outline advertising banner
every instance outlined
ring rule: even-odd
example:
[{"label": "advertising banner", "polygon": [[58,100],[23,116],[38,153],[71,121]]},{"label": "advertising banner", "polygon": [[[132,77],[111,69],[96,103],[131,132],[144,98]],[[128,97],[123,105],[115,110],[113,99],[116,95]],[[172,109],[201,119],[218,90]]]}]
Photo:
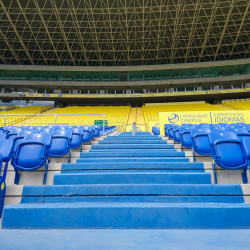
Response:
[{"label": "advertising banner", "polygon": [[183,112],[161,112],[159,113],[160,125],[160,129],[161,135],[164,135],[164,124],[176,124],[181,125],[187,123],[195,124],[206,123],[214,124],[221,123],[246,123],[250,123],[250,111],[243,111],[233,110],[231,111],[205,111]]}]

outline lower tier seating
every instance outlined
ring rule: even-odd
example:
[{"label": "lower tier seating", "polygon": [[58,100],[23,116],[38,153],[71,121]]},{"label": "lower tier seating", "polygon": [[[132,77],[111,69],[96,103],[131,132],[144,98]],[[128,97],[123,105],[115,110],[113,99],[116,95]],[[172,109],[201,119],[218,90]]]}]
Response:
[{"label": "lower tier seating", "polygon": [[21,199],[20,204],[6,205],[3,212],[2,229],[22,228],[37,229],[44,229],[103,228],[107,229],[114,228],[151,228],[207,228],[211,229],[240,228],[250,228],[250,206],[247,202],[247,197],[250,193],[244,184],[214,185],[211,170],[207,169],[206,164],[201,162],[193,162],[192,153],[180,150],[179,145],[171,144],[167,138],[154,136],[150,133],[138,133],[134,136],[130,133],[122,133],[117,136],[110,136],[103,138],[94,145],[86,145],[86,152],[79,152],[76,162],[62,164],[59,172],[53,174],[53,182],[46,186],[42,185],[25,185],[19,190]]},{"label": "lower tier seating", "polygon": [[[215,171],[216,165],[224,169],[233,170],[237,170],[242,169],[243,171],[242,175],[243,183],[248,183],[247,170],[249,165],[250,153],[250,143],[248,143],[250,139],[250,126],[245,123],[240,123],[232,124],[223,123],[219,124],[185,124],[181,125],[167,124],[164,125],[165,135],[176,142],[181,144],[181,146],[192,149],[194,162],[195,160],[195,154],[203,155],[212,157],[214,179],[217,184],[217,177]],[[154,134],[158,128],[153,127],[152,130]]]}]

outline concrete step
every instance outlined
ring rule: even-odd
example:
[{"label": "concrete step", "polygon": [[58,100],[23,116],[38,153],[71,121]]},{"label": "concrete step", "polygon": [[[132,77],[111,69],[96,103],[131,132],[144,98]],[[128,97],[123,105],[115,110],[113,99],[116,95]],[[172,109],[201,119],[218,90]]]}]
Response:
[{"label": "concrete step", "polygon": [[123,136],[118,136],[116,137],[108,137],[104,139],[104,141],[111,140],[162,140],[162,138],[157,136],[127,136],[121,137]]},{"label": "concrete step", "polygon": [[148,228],[194,228],[227,229],[231,228],[233,229],[250,228],[250,204],[243,204],[237,203],[233,204],[217,203],[219,204],[197,203],[121,203],[83,202],[81,203],[69,203],[27,204],[13,205],[5,206],[3,213],[2,224],[2,229],[19,229],[24,228],[35,229],[53,229],[106,228],[125,228],[129,229]]},{"label": "concrete step", "polygon": [[110,158],[102,157],[96,157],[92,158],[84,158],[76,159],[76,163],[87,163],[104,162],[108,163],[125,162],[129,163],[132,162],[189,162],[189,159],[185,157],[118,157],[114,158],[108,157]]},{"label": "concrete step", "polygon": [[91,146],[91,150],[102,149],[174,149],[174,145],[162,144],[127,144],[97,144],[99,145],[95,145]]},{"label": "concrete step", "polygon": [[54,185],[68,185],[91,184],[179,184],[211,184],[210,173],[202,172],[185,172],[180,173],[174,172],[155,172],[151,171],[145,172],[133,172],[126,171],[122,172],[102,172],[90,173],[84,172],[80,173],[76,173],[54,174]]},{"label": "concrete step", "polygon": [[167,140],[102,140],[104,141],[99,141],[99,144],[166,144],[168,143]]},{"label": "concrete step", "polygon": [[21,203],[59,203],[82,202],[142,202],[173,203],[177,202],[192,203],[202,203],[206,202],[213,203],[245,203],[241,185],[225,185],[187,184],[189,185],[181,184],[159,184],[111,184],[89,185],[83,184],[85,185],[69,185],[65,186],[61,185],[55,186],[23,186]]},{"label": "concrete step", "polygon": [[[98,152],[105,152],[103,153],[108,152],[141,152],[142,149],[92,149],[94,150],[83,151],[85,152],[89,152],[93,153]],[[167,152],[165,151],[170,152],[170,151],[173,152],[177,152],[177,150],[173,148],[169,148],[171,149],[143,149],[144,152]],[[179,150],[178,152],[180,152]]]},{"label": "concrete step", "polygon": [[174,170],[178,171],[182,170],[189,171],[187,170],[201,171],[205,171],[203,163],[190,162],[139,162],[135,162],[128,164],[128,162],[121,162],[117,163],[111,162],[94,162],[92,163],[72,163],[68,164],[66,163],[62,164],[61,170],[63,171],[84,170],[153,170],[151,171],[160,170]]},{"label": "concrete step", "polygon": [[130,150],[132,151],[124,152],[120,151],[116,152],[84,152],[80,154],[80,157],[83,158],[91,158],[104,157],[108,158],[113,157],[111,158],[118,157],[185,157],[185,152],[177,152],[170,150],[160,150],[154,151],[150,150],[149,152],[145,150]]}]

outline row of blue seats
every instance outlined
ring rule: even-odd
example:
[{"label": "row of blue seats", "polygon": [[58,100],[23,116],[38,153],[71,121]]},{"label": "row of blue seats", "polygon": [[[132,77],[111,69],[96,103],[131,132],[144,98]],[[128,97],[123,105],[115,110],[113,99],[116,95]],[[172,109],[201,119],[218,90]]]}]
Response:
[{"label": "row of blue seats", "polygon": [[[0,214],[1,216],[6,189],[5,181],[7,173],[8,163],[11,159],[11,163],[15,170],[15,176],[14,183],[19,185],[20,175],[19,170],[24,171],[33,171],[45,166],[46,171],[44,175],[43,184],[47,183],[46,182],[48,169],[49,157],[54,157],[58,158],[69,154],[69,163],[71,158],[71,149],[80,148],[84,144],[103,134],[101,132],[103,128],[98,125],[93,126],[55,126],[33,127],[28,126],[22,127],[4,127],[0,128],[0,165],[5,164],[3,176],[0,176],[0,193],[1,197],[0,204]],[[115,130],[115,127],[107,127],[105,129],[105,135]]]},{"label": "row of blue seats", "polygon": [[194,161],[195,161],[194,153],[207,156],[212,156],[213,162],[212,164],[215,183],[217,183],[217,179],[215,171],[215,166],[217,165],[223,169],[234,170],[243,169],[244,171],[242,175],[243,183],[248,183],[246,170],[250,163],[250,125],[244,123],[228,124],[224,123],[218,124],[208,124],[202,123],[200,124],[184,124],[180,125],[166,124],[164,125],[165,135],[176,142],[181,144],[181,146],[188,148],[192,148]]}]

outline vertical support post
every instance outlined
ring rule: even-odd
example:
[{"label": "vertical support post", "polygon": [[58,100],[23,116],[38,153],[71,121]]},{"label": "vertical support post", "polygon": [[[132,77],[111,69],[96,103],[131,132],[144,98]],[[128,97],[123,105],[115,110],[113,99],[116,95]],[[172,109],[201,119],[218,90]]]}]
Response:
[{"label": "vertical support post", "polygon": [[3,126],[5,126],[6,122],[6,116],[5,114],[4,122]]},{"label": "vertical support post", "polygon": [[57,114],[55,114],[55,125],[56,127],[57,115]]},{"label": "vertical support post", "polygon": [[133,122],[132,127],[132,136],[135,136],[136,132],[136,122]]},{"label": "vertical support post", "polygon": [[103,137],[105,134],[105,115],[104,113],[103,120]]}]

